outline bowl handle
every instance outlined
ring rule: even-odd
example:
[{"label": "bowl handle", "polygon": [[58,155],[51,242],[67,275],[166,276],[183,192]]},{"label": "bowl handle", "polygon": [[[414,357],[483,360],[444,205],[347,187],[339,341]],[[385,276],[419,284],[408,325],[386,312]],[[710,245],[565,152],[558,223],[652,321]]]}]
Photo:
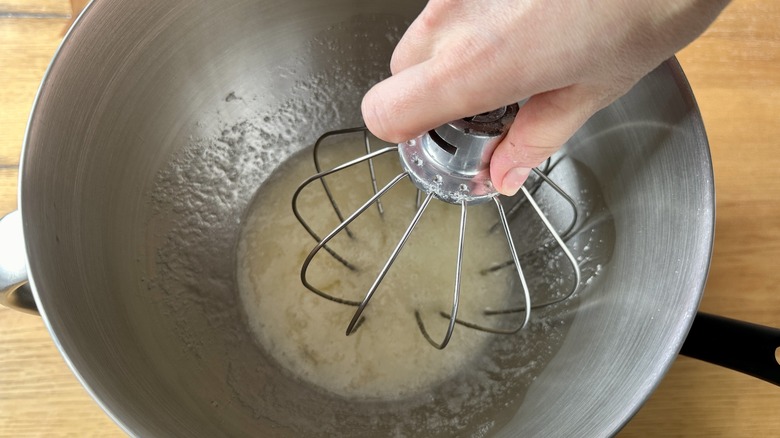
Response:
[{"label": "bowl handle", "polygon": [[8,307],[28,313],[38,314],[37,307],[28,281],[26,261],[26,254],[21,216],[19,210],[9,213],[0,220],[0,259],[0,303]]},{"label": "bowl handle", "polygon": [[715,315],[699,312],[696,317],[680,352],[681,354],[732,369],[780,386],[780,329],[759,325]]}]

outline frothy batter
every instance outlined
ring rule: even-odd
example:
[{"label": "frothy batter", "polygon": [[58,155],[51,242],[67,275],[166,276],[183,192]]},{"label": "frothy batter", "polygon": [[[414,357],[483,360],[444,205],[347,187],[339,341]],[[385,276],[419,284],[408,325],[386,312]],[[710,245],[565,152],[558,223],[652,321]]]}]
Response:
[{"label": "frothy batter", "polygon": [[[434,200],[367,308],[364,322],[352,336],[345,336],[346,328],[356,308],[328,301],[307,290],[300,282],[301,263],[316,243],[294,217],[290,203],[293,193],[302,180],[315,173],[309,149],[285,162],[260,189],[246,217],[238,249],[238,278],[240,293],[251,328],[262,347],[290,373],[325,390],[348,398],[393,399],[411,396],[450,379],[481,354],[492,336],[457,325],[450,345],[441,351],[430,346],[420,333],[413,311],[419,310],[433,339],[442,339],[448,322],[438,312],[449,312],[452,304],[460,207]],[[361,300],[415,213],[415,190],[410,181],[402,181],[383,197],[384,216],[373,206],[349,226],[354,239],[342,232],[329,245],[360,269],[352,273],[322,250],[308,269],[308,281],[330,294],[352,300]],[[502,232],[487,233],[488,228],[498,219],[492,204],[469,208],[459,317],[487,325],[493,322],[481,313],[484,308],[508,308],[510,284],[516,274],[513,268],[482,276],[480,269],[509,260],[507,244]],[[372,195],[368,167],[366,163],[326,179],[342,211],[347,215]],[[301,214],[322,237],[339,223],[319,182],[312,183],[301,195]],[[327,145],[325,169],[360,154],[361,138],[357,135],[355,144]],[[400,172],[397,155],[394,151],[374,161],[380,187]],[[518,304],[516,293],[511,303]]]}]

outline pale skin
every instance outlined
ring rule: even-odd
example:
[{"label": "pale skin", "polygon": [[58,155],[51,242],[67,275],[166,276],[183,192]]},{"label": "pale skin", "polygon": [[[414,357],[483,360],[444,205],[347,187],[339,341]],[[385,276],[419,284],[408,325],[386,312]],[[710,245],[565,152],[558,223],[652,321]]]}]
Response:
[{"label": "pale skin", "polygon": [[394,51],[390,65],[392,76],[374,86],[364,97],[362,109],[365,125],[379,138],[396,143],[408,140],[449,121],[487,111],[529,98],[521,109],[505,138],[496,149],[490,162],[490,173],[494,186],[504,195],[514,195],[528,176],[530,169],[539,165],[566,142],[592,115],[624,94],[646,74],[703,33],[730,0],[430,0],[422,12],[407,30]]}]

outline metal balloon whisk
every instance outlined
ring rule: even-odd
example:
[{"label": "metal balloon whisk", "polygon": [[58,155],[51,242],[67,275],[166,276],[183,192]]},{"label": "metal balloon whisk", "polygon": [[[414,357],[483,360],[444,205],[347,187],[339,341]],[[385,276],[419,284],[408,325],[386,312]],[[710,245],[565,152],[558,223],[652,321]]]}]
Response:
[{"label": "metal balloon whisk", "polygon": [[[314,163],[317,173],[301,183],[292,197],[292,208],[297,219],[317,243],[304,261],[301,270],[301,281],[307,289],[325,299],[357,308],[345,331],[347,335],[354,333],[364,320],[363,313],[432,200],[435,199],[460,206],[460,224],[452,305],[449,312],[440,312],[441,316],[449,320],[444,338],[438,342],[430,337],[418,310],[415,315],[421,333],[432,346],[442,349],[449,343],[456,325],[495,334],[515,334],[528,325],[532,309],[564,301],[575,293],[580,283],[580,270],[577,262],[565,243],[573,231],[578,218],[577,203],[548,176],[554,166],[549,159],[540,167],[533,169],[533,181],[520,188],[523,197],[507,210],[489,178],[489,161],[495,148],[504,137],[518,110],[518,105],[514,104],[496,110],[447,123],[407,142],[375,150],[371,149],[371,137],[365,126],[327,132],[318,139],[313,148]],[[348,225],[375,203],[380,214],[385,213],[381,197],[404,179],[409,179],[416,187],[416,213],[362,300],[351,300],[338,297],[326,292],[310,283],[306,273],[314,257],[323,250],[349,270],[358,270],[356,266],[327,244],[341,231],[351,235]],[[512,258],[503,263],[482,269],[482,274],[514,266],[520,281],[524,302],[521,307],[498,310],[484,310],[485,316],[523,313],[523,321],[514,328],[497,328],[473,323],[458,318],[464,243],[468,207],[487,202],[494,202],[500,219],[492,230],[503,228]],[[563,252],[571,265],[574,275],[573,285],[562,296],[542,303],[533,303],[508,221],[525,205],[529,205],[539,217],[556,244]],[[374,195],[346,218],[339,208],[326,181],[328,176],[367,161]],[[314,181],[320,181],[340,224],[324,237],[320,236],[301,215],[298,204],[301,192]],[[321,171],[320,152],[324,139],[336,136],[357,135],[362,133],[366,154],[329,170]],[[560,232],[552,225],[535,200],[533,195],[542,184],[548,184],[573,210],[572,219],[567,227]],[[402,171],[383,187],[378,188],[373,161],[384,154],[397,153],[400,157]]]}]

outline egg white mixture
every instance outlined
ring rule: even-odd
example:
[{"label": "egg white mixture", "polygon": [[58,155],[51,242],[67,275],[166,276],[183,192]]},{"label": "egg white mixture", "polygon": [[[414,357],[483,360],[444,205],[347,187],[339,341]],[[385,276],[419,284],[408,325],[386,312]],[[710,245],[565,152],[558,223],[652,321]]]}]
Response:
[{"label": "egg white mixture", "polygon": [[[290,202],[297,185],[315,172],[310,149],[291,158],[262,186],[247,214],[238,248],[238,279],[241,298],[251,327],[260,345],[289,373],[326,391],[353,398],[394,399],[411,396],[452,378],[482,352],[492,336],[457,325],[449,346],[441,351],[434,348],[422,337],[413,312],[418,308],[433,339],[442,340],[448,322],[438,312],[449,312],[452,305],[460,207],[434,200],[365,311],[365,322],[348,338],[344,332],[356,308],[323,299],[306,289],[300,282],[301,264],[316,242],[295,219]],[[405,179],[382,198],[385,214],[380,216],[374,205],[350,226],[354,239],[342,233],[329,245],[360,269],[351,272],[322,250],[311,264],[307,277],[312,284],[335,296],[358,301],[362,299],[415,212],[415,188]],[[489,234],[486,230],[498,220],[493,203],[468,208],[459,317],[488,325],[491,319],[482,315],[482,309],[508,307],[510,284],[516,273],[512,268],[483,276],[479,270],[510,259],[507,243],[501,229]],[[367,163],[329,177],[327,181],[346,217],[372,195]],[[301,195],[301,213],[322,237],[339,223],[320,183],[315,181]],[[401,171],[397,156],[394,152],[374,160],[380,187]],[[335,150],[345,153],[323,165],[326,169],[358,154],[351,144],[328,146],[328,155]],[[517,305],[517,293],[511,301]]]}]

